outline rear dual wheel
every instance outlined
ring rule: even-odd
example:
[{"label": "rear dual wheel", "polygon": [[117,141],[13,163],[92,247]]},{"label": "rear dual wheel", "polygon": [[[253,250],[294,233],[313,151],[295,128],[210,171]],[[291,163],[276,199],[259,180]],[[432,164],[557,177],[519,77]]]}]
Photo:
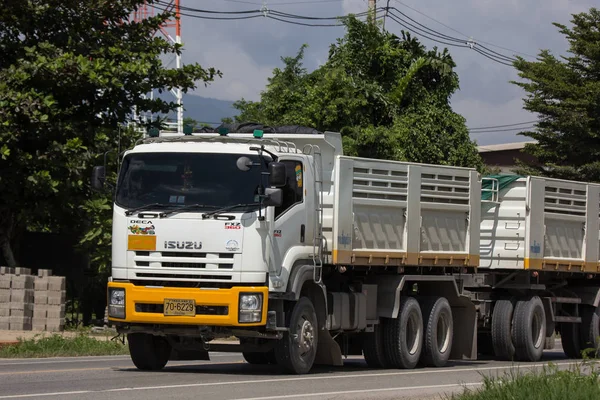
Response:
[{"label": "rear dual wheel", "polygon": [[496,357],[503,360],[537,361],[541,359],[545,345],[546,337],[546,317],[543,303],[537,295],[525,300],[516,301],[513,299],[497,300],[492,315],[492,343]]},{"label": "rear dual wheel", "polygon": [[560,331],[561,335],[561,341],[564,352],[570,358],[578,359],[582,358],[584,354],[588,357],[594,357],[596,358],[600,356],[600,308],[589,305],[580,305],[580,309],[581,323],[561,323]]},{"label": "rear dual wheel", "polygon": [[367,364],[374,368],[394,368],[411,369],[418,365],[441,367],[446,364],[449,358],[452,346],[453,330],[453,321],[451,308],[446,298],[421,298],[421,304],[413,297],[402,298],[402,303],[397,319],[382,318],[380,324],[374,327],[374,332],[366,334],[363,346],[363,351]]}]

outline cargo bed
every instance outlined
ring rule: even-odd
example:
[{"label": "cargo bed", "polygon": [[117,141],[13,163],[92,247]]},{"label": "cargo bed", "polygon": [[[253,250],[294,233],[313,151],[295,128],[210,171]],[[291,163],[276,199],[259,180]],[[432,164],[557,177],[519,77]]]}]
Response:
[{"label": "cargo bed", "polygon": [[472,169],[338,156],[336,160],[334,183],[335,187],[333,214],[333,235],[332,256],[333,264],[375,266],[468,266],[475,267],[479,265],[479,229],[481,198],[481,182],[477,172]]},{"label": "cargo bed", "polygon": [[600,185],[538,177],[521,177],[502,188],[495,182],[490,199],[482,201],[481,243],[480,251],[482,268],[495,269],[525,269],[576,272],[599,272],[599,223]]}]

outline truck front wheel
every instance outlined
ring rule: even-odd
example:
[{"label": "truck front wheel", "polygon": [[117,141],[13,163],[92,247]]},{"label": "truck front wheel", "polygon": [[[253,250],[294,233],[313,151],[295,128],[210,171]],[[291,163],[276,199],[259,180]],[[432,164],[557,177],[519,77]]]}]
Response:
[{"label": "truck front wheel", "polygon": [[275,356],[278,364],[284,368],[289,372],[297,374],[303,374],[308,373],[311,369],[315,360],[318,342],[318,325],[316,313],[312,302],[306,297],[302,297],[294,306],[288,320],[289,331],[285,333],[283,337],[277,345],[275,349]]},{"label": "truck front wheel", "polygon": [[128,344],[132,361],[138,369],[146,371],[155,371],[163,369],[169,359],[171,351],[171,347],[165,338],[143,333],[133,333],[127,335]]}]

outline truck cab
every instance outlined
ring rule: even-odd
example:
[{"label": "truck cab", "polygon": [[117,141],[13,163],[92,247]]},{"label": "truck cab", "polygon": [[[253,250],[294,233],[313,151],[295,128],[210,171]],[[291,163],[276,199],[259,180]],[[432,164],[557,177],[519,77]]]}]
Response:
[{"label": "truck cab", "polygon": [[342,148],[332,135],[281,134],[272,136],[259,131],[251,134],[234,134],[168,135],[145,139],[124,154],[116,188],[113,216],[112,276],[108,285],[109,320],[122,332],[128,334],[134,363],[143,369],[154,369],[166,363],[166,355],[160,358],[160,348],[170,348],[169,359],[173,357],[173,348],[185,337],[196,337],[203,344],[216,338],[237,335],[243,343],[251,343],[246,338],[282,336],[277,330],[277,303],[289,293],[288,280],[293,267],[298,264],[321,262],[320,227],[323,220],[318,218],[322,195],[321,147],[332,156]]}]

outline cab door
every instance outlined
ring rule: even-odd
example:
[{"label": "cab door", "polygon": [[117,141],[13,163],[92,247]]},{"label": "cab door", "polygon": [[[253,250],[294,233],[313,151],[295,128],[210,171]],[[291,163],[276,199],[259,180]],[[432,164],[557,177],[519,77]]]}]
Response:
[{"label": "cab door", "polygon": [[301,160],[291,160],[280,160],[286,167],[287,184],[281,188],[283,192],[283,200],[282,205],[274,208],[274,220],[272,238],[273,259],[275,270],[281,271],[286,254],[293,246],[312,246],[312,233],[308,236],[309,228],[307,225],[307,202],[305,196],[305,167]]}]

